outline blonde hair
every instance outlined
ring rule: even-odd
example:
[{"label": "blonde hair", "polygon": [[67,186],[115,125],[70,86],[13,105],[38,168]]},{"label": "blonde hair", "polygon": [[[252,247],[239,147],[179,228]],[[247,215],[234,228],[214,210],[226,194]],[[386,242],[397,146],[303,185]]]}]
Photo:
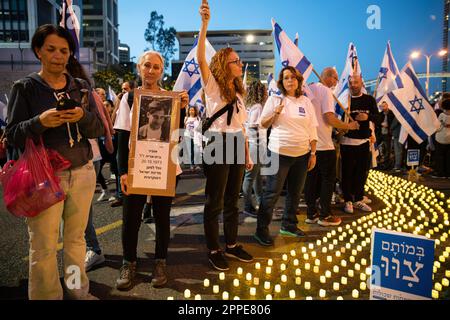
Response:
[{"label": "blonde hair", "polygon": [[245,91],[242,79],[239,77],[233,79],[233,85],[229,86],[229,82],[231,74],[228,64],[228,58],[230,53],[234,51],[232,48],[223,48],[218,51],[213,57],[210,64],[210,68],[211,72],[219,86],[222,99],[229,103],[233,101],[236,97],[237,92],[243,96],[245,95]]},{"label": "blonde hair", "polygon": [[156,51],[152,50],[150,50],[145,52],[139,57],[137,65],[137,71],[139,75],[139,70],[144,60],[147,55],[156,55],[161,61],[161,67],[163,71],[161,75],[161,79],[163,77],[164,73],[164,59],[160,53]]}]

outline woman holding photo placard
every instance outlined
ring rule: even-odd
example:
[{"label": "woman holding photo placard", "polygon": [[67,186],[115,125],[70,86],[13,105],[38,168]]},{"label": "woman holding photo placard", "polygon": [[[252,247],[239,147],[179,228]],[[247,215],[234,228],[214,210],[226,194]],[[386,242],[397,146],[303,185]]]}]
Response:
[{"label": "woman holding photo placard", "polygon": [[[136,271],[138,234],[141,222],[142,211],[147,199],[147,195],[136,195],[128,193],[128,168],[129,142],[132,120],[131,111],[134,92],[124,94],[120,103],[114,127],[119,133],[118,146],[118,164],[122,190],[124,192],[122,238],[123,252],[123,264],[120,270],[120,275],[116,282],[117,289],[124,290],[131,288]],[[170,213],[173,197],[151,196],[155,222],[156,234],[155,254],[156,264],[153,272],[152,285],[156,287],[163,287],[168,281],[166,270],[166,261],[170,235]],[[157,91],[162,91],[159,82],[164,73],[164,60],[160,53],[153,51],[147,51],[139,58],[137,69],[142,81],[142,89]],[[188,103],[189,97],[184,91],[181,95],[181,106],[185,107]],[[177,174],[181,174],[181,169],[177,166]]]}]

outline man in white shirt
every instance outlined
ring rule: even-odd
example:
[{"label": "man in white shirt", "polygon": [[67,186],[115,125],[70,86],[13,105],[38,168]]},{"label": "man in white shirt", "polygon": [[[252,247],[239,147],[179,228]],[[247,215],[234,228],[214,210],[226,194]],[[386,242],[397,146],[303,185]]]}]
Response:
[{"label": "man in white shirt", "polygon": [[[317,131],[318,136],[317,151],[316,156],[317,160],[315,168],[308,173],[305,185],[305,195],[307,206],[307,216],[306,223],[312,224],[317,223],[322,226],[336,226],[341,223],[341,219],[331,215],[331,201],[335,183],[336,175],[336,153],[332,138],[332,127],[343,130],[355,130],[359,128],[358,122],[354,122],[345,123],[336,118],[335,113],[335,102],[332,92],[330,88],[334,87],[338,81],[338,75],[335,69],[328,67],[323,70],[321,77],[321,82],[310,85],[314,98],[312,101],[315,111],[318,124]],[[320,197],[320,214],[317,213],[317,201]]]}]

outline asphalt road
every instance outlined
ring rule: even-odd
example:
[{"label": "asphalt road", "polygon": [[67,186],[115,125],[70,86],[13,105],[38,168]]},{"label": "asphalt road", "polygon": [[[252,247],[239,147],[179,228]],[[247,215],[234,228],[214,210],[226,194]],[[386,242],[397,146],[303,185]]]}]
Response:
[{"label": "asphalt road", "polygon": [[[203,288],[203,280],[208,277],[213,282],[217,282],[218,273],[210,268],[207,259],[202,220],[205,180],[201,174],[184,175],[180,181],[171,214],[171,239],[168,262],[168,271],[170,279],[166,287],[162,289],[153,289],[150,283],[153,265],[154,241],[154,225],[142,224],[139,235],[138,256],[138,273],[134,287],[128,291],[122,292],[115,289],[115,282],[122,262],[121,228],[122,207],[111,208],[108,202],[97,202],[98,190],[94,197],[94,223],[97,229],[99,241],[106,258],[106,262],[88,273],[91,283],[91,293],[101,299],[114,300],[139,300],[160,299],[165,300],[169,297],[182,300],[185,289],[190,289],[193,294],[201,294],[202,299],[218,299],[222,296],[213,294],[211,288]],[[25,221],[8,214],[2,201],[0,207],[0,299],[27,300],[28,261],[28,235]],[[256,227],[256,219],[240,214],[239,241],[255,257],[255,261],[265,265],[270,257],[279,264],[282,253],[288,253],[293,249],[297,250],[323,237],[337,228],[326,228],[315,225],[311,226],[304,223],[305,211],[304,206],[299,217],[299,227],[307,233],[306,237],[299,239],[277,236],[274,247],[264,248],[258,245],[252,237]],[[232,291],[231,284],[238,267],[244,267],[244,273],[253,268],[255,263],[246,265],[231,260],[231,269],[221,289]],[[355,215],[346,215],[342,210],[342,205],[333,205],[333,212],[342,218],[344,226],[364,216],[362,212],[355,210]],[[450,194],[450,181],[423,178],[421,183]],[[352,289],[359,286],[359,279],[349,279],[349,285],[326,298],[335,299],[338,295],[351,300]],[[321,285],[318,281],[318,275],[306,276],[302,281],[311,281],[313,292],[304,292],[297,298],[304,299],[306,295],[318,295]],[[272,235],[277,235],[280,223],[281,208],[284,202],[284,197],[280,197],[271,227]],[[358,255],[358,259],[364,259],[370,262],[370,244]],[[385,205],[374,196],[373,211],[383,209]],[[366,290],[361,292],[360,299],[368,299],[370,293]],[[444,288],[441,298],[448,299],[448,288]],[[448,259],[441,270],[450,270]],[[58,254],[60,269],[62,250]],[[113,191],[114,185],[109,183],[109,188]],[[240,199],[240,208],[244,207]],[[335,281],[334,277],[327,282]],[[338,282],[340,277],[335,276]],[[325,260],[325,254],[321,259]]]}]

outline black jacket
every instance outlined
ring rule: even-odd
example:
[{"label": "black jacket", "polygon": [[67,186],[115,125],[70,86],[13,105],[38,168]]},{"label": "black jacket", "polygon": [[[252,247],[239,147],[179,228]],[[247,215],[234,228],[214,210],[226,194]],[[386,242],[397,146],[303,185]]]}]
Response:
[{"label": "black jacket", "polygon": [[[65,158],[71,161],[72,165],[71,168],[76,168],[84,165],[93,157],[91,148],[88,138],[96,138],[103,135],[104,129],[103,124],[97,110],[97,107],[93,96],[89,93],[89,103],[84,109],[84,117],[77,123],[82,137],[79,143],[77,140],[77,124],[71,124],[70,125],[71,134],[74,140],[74,146],[70,148],[68,129],[67,124],[54,128],[46,128],[40,123],[39,116],[45,111],[56,107],[57,101],[55,95],[55,90],[48,85],[37,73],[33,73],[28,76],[14,83],[10,95],[10,99],[8,105],[8,124],[6,128],[6,132],[8,143],[16,148],[23,150],[27,136],[36,139],[42,135],[43,140],[46,147],[56,150]],[[91,92],[88,83],[80,79],[75,79],[68,75],[66,75],[68,83],[66,90],[71,99],[81,102],[82,94],[81,90],[85,89]]]}]

